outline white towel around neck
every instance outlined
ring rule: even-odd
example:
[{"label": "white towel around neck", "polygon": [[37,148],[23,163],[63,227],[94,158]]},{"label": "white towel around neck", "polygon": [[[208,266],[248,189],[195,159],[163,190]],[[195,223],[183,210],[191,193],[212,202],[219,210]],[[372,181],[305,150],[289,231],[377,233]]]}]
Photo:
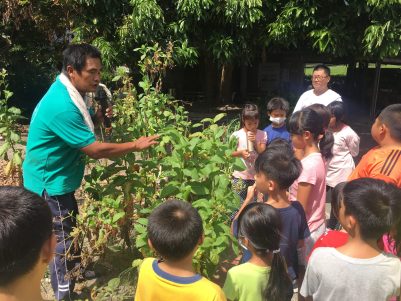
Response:
[{"label": "white towel around neck", "polygon": [[81,113],[83,117],[85,122],[91,131],[94,133],[94,127],[93,122],[88,110],[85,102],[81,95],[78,91],[72,84],[69,79],[65,74],[61,73],[59,77],[61,83],[66,87],[71,99],[75,105],[79,110]]}]

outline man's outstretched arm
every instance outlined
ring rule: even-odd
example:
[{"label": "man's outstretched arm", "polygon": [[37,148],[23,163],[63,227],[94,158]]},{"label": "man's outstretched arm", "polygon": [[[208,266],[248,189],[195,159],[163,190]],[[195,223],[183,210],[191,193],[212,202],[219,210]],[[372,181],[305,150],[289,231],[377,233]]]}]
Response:
[{"label": "man's outstretched arm", "polygon": [[158,143],[157,139],[159,138],[159,134],[147,137],[141,137],[136,140],[131,142],[119,143],[110,143],[100,142],[96,141],[92,143],[85,147],[80,150],[90,157],[95,159],[106,158],[111,158],[116,157],[135,151],[141,151],[148,148],[153,145]]}]

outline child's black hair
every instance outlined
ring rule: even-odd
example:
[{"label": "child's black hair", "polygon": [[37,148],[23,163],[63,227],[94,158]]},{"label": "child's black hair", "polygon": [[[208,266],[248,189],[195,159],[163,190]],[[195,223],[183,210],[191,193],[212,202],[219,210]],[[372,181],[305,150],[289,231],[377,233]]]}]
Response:
[{"label": "child's black hair", "polygon": [[331,102],[327,107],[329,110],[332,116],[336,118],[336,123],[340,122],[345,123],[346,123],[345,118],[345,107],[343,102],[341,101],[333,101],[335,102]]},{"label": "child's black hair", "polygon": [[285,154],[288,155],[290,158],[290,156],[294,156],[294,150],[292,146],[289,142],[288,140],[281,138],[276,138],[271,142],[269,143],[268,148],[272,149],[273,148],[277,148],[282,150],[284,155]]},{"label": "child's black hair", "polygon": [[313,110],[317,113],[318,113],[320,117],[321,117],[323,122],[323,126],[324,130],[327,130],[328,127],[330,122],[331,117],[331,113],[327,106],[325,106],[322,104],[315,103],[307,107]]},{"label": "child's black hair", "polygon": [[252,103],[246,103],[244,107],[241,112],[241,122],[243,126],[243,121],[247,119],[258,119],[260,118],[260,114],[259,109],[257,105]]},{"label": "child's black hair", "polygon": [[331,209],[336,219],[338,220],[339,216],[339,210],[341,206],[341,203],[343,199],[343,190],[347,182],[341,182],[334,187],[331,197]]},{"label": "child's black hair", "polygon": [[273,98],[269,100],[266,107],[267,107],[267,113],[270,114],[274,110],[281,110],[285,111],[286,115],[288,114],[289,110],[289,105],[288,101],[283,98],[279,97],[273,97]]},{"label": "child's black hair", "polygon": [[[322,117],[314,110],[308,107],[294,113],[291,117],[288,123],[288,131],[292,134],[298,135],[302,135],[305,131],[309,131],[318,145],[321,153],[325,159],[329,159],[332,155],[332,151],[331,151],[334,141],[332,134],[330,136],[330,133],[325,131]],[[320,136],[322,138],[319,140]]]},{"label": "child's black hair", "polygon": [[277,184],[282,191],[288,189],[299,176],[302,170],[301,162],[297,159],[295,157],[289,143],[283,139],[282,139],[277,142],[273,141],[263,153],[259,155],[255,163],[255,169],[256,173],[262,173]]},{"label": "child's black hair", "polygon": [[192,207],[190,203],[178,200],[170,200],[165,202],[155,209],[153,211],[149,217],[147,230],[148,232],[148,237],[151,242],[153,247],[160,256],[166,259],[174,261],[182,259],[193,251],[202,235],[203,231],[202,220],[197,210]]},{"label": "child's black hair", "polygon": [[37,263],[43,246],[49,239],[52,233],[52,216],[49,208],[46,202],[39,196],[21,187],[4,186],[0,188],[0,288],[12,283],[22,276],[31,271]]},{"label": "child's black hair", "polygon": [[285,260],[279,251],[280,243],[281,217],[278,211],[270,205],[263,203],[251,203],[245,207],[239,216],[238,221],[238,236],[247,238],[259,256],[265,256],[269,253],[272,253],[272,261],[271,270],[266,287],[262,292],[263,300],[287,300],[291,299],[291,294],[292,283],[288,275],[286,267]]},{"label": "child's black hair", "polygon": [[330,76],[330,69],[327,65],[323,64],[319,64],[315,66],[313,70],[313,72],[319,70],[323,70],[327,76]]},{"label": "child's black hair", "polygon": [[388,127],[390,132],[390,136],[394,139],[400,142],[401,142],[401,104],[394,104],[388,106],[382,110],[378,117],[379,120]]},{"label": "child's black hair", "polygon": [[391,236],[395,239],[396,250],[399,256],[401,255],[401,242],[400,238],[401,230],[401,192],[398,188],[379,179],[365,178],[361,178],[348,182],[343,189],[343,203],[345,207],[345,215],[352,215],[357,221],[359,226],[361,238],[365,240],[371,239],[378,240],[383,234],[388,233],[393,229],[396,234]]}]

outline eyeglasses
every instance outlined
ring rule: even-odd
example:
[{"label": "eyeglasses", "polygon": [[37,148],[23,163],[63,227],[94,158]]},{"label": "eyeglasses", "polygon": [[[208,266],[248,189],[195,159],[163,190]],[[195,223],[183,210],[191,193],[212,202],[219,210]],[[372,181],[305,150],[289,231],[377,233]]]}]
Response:
[{"label": "eyeglasses", "polygon": [[312,80],[316,80],[319,81],[325,79],[323,78],[327,78],[327,76],[323,76],[317,75],[319,76],[312,76],[311,78]]}]

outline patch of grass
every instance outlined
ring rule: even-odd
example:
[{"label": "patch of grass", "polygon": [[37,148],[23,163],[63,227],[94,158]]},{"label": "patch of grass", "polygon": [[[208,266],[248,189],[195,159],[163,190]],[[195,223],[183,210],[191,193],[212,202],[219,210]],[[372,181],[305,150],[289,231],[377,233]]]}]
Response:
[{"label": "patch of grass", "polygon": [[[347,71],[347,65],[331,65],[333,66],[329,66],[331,71],[331,75],[334,76],[345,76]],[[304,70],[305,75],[307,76],[311,76],[313,71],[313,69],[316,64],[306,64]]]},{"label": "patch of grass", "polygon": [[[331,75],[334,76],[346,76],[347,69],[347,65],[329,65],[329,66],[331,70]],[[313,69],[316,64],[305,64],[304,70],[305,76],[311,76],[313,71]],[[382,69],[401,69],[401,65],[383,64],[381,66]],[[376,65],[374,63],[370,63],[369,65],[369,69],[375,69]]]}]

